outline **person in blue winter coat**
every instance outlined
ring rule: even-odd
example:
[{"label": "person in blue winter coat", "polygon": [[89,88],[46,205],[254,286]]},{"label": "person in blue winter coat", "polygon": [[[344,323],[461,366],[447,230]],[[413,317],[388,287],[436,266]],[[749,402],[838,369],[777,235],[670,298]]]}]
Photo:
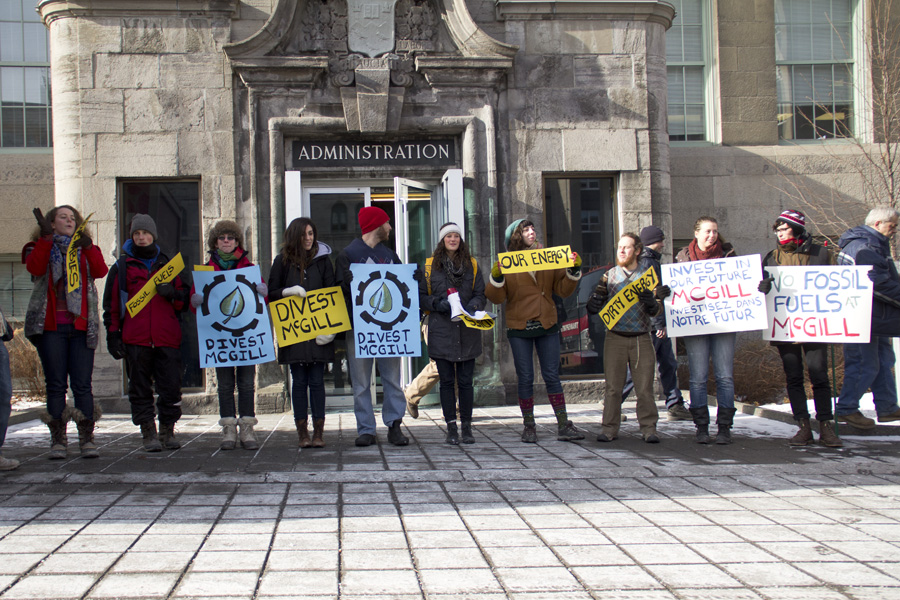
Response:
[{"label": "person in blue winter coat", "polygon": [[862,429],[875,428],[875,421],[863,415],[859,410],[860,397],[870,389],[874,398],[878,422],[900,421],[896,384],[892,371],[895,361],[891,338],[900,336],[900,277],[892,257],[890,241],[897,231],[900,212],[890,207],[875,207],[868,213],[864,225],[852,228],[843,234],[839,241],[841,251],[838,257],[839,264],[873,265],[869,275],[874,284],[870,341],[865,344],[844,344],[845,373],[839,400],[835,412],[835,420]]}]

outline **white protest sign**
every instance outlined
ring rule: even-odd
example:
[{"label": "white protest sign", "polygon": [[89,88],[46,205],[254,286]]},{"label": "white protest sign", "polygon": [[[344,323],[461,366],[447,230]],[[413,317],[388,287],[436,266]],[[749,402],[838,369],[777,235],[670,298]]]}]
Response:
[{"label": "white protest sign", "polygon": [[867,276],[870,266],[792,266],[788,267],[765,267],[769,274],[774,278],[771,291],[766,295],[768,326],[763,335],[763,339],[773,341],[839,343],[869,343],[870,337],[873,285]]},{"label": "white protest sign", "polygon": [[664,302],[668,336],[681,337],[718,333],[759,330],[767,327],[764,295],[756,289],[762,277],[760,254],[746,256],[685,262],[662,265],[663,284],[669,286],[673,292]]}]

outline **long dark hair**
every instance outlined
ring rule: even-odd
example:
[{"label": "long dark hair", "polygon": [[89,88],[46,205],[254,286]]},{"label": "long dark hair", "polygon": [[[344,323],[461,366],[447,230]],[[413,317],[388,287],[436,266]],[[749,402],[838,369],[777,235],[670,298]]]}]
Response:
[{"label": "long dark hair", "polygon": [[[52,224],[53,221],[57,213],[60,209],[68,209],[73,212],[75,219],[76,229],[82,224],[83,220],[82,216],[77,209],[70,205],[59,205],[61,206],[56,206],[49,211],[45,216],[47,223]],[[37,227],[34,231],[32,237],[34,241],[40,239],[40,227]]]},{"label": "long dark hair", "polygon": [[[318,252],[318,237],[316,225],[311,219],[304,217],[293,219],[289,225],[285,232],[282,245],[282,255],[283,259],[286,263],[295,265],[302,273],[311,262]],[[311,249],[307,252],[303,247],[302,240],[308,226],[312,228],[314,239]]]},{"label": "long dark hair", "polygon": [[[443,238],[439,241],[433,254],[432,261],[432,269],[443,270],[445,261],[451,263],[456,271],[459,271],[472,262],[465,240],[460,235],[460,245],[454,256],[451,258],[445,246]],[[455,223],[449,222],[441,225],[440,230],[449,225],[456,225]]]},{"label": "long dark hair", "polygon": [[525,243],[523,237],[523,230],[527,227],[534,227],[534,223],[526,219],[519,224],[510,236],[510,241],[507,250],[511,252],[523,250],[530,248]]}]

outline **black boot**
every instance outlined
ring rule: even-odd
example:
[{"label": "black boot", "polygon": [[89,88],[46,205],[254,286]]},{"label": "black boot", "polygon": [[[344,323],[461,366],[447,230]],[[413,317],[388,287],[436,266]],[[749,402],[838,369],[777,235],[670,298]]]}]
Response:
[{"label": "black boot", "polygon": [[475,439],[472,433],[472,422],[464,420],[461,423],[461,442],[464,444],[471,444],[475,443]]},{"label": "black boot", "polygon": [[159,427],[159,441],[163,448],[171,450],[176,450],[182,447],[179,441],[175,436],[175,431],[174,429],[175,423],[164,423],[160,422]]},{"label": "black boot", "polygon": [[691,407],[689,410],[696,428],[695,441],[700,444],[710,444],[709,428],[710,418],[708,407],[704,406],[705,407]]},{"label": "black boot", "polygon": [[458,433],[457,424],[455,421],[447,422],[447,427],[446,444],[457,445],[461,442],[460,441]]},{"label": "black boot", "polygon": [[155,420],[151,420],[140,424],[142,438],[143,448],[146,452],[160,452],[162,449],[162,445],[159,440]]},{"label": "black boot", "polygon": [[736,412],[735,408],[720,408],[718,410],[717,422],[718,428],[718,432],[716,436],[716,444],[723,445],[732,444],[731,430],[733,423],[734,416]]}]

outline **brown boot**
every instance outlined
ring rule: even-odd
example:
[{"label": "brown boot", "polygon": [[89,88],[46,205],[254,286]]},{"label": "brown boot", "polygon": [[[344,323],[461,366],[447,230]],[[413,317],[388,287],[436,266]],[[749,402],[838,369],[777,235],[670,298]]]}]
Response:
[{"label": "brown boot", "polygon": [[155,420],[151,420],[140,424],[143,448],[147,452],[160,452],[162,449],[162,445],[159,440]]},{"label": "brown boot", "polygon": [[321,448],[325,446],[323,438],[324,427],[325,419],[314,419],[313,423],[314,427],[313,436],[311,446],[315,448]]},{"label": "brown boot", "polygon": [[101,411],[100,406],[95,404],[93,411],[93,419],[89,421],[80,410],[74,410],[74,419],[77,424],[81,457],[86,459],[99,457],[99,452],[94,440],[94,433],[96,421],[100,419],[101,415]]},{"label": "brown boot", "polygon": [[312,446],[308,430],[308,419],[301,419],[295,421],[299,442],[299,448],[308,448]]},{"label": "brown boot", "polygon": [[50,415],[47,411],[42,411],[39,418],[47,425],[51,435],[51,446],[50,453],[48,457],[51,460],[62,460],[67,458],[67,420],[68,410],[65,409],[61,419],[52,419]]},{"label": "brown boot", "polygon": [[814,439],[809,418],[798,419],[799,429],[797,433],[790,439],[790,446],[805,446],[813,443]]},{"label": "brown boot", "polygon": [[159,441],[163,448],[171,450],[176,450],[181,448],[181,444],[175,435],[175,423],[165,423],[159,422]]},{"label": "brown boot", "polygon": [[844,447],[841,439],[836,434],[834,428],[834,423],[831,421],[820,421],[819,424],[820,432],[819,443],[827,447],[836,448]]}]

